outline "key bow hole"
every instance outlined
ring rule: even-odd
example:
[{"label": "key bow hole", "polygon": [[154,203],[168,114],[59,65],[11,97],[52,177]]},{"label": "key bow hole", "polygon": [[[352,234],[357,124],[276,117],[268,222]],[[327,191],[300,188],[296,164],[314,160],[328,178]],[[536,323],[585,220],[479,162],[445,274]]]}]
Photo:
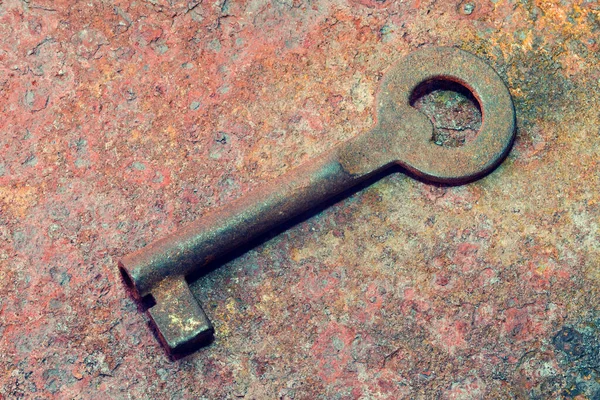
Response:
[{"label": "key bow hole", "polygon": [[410,105],[418,110],[429,118],[433,125],[433,133],[431,141],[442,147],[460,147],[470,142],[477,136],[482,124],[482,115],[481,106],[471,91],[460,83],[440,78],[420,83],[413,91],[410,98]]}]

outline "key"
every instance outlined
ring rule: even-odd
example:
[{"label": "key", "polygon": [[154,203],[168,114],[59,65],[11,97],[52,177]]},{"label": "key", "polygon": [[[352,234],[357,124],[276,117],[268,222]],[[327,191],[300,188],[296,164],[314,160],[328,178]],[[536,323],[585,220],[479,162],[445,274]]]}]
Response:
[{"label": "key", "polygon": [[[511,96],[501,79],[491,67],[475,56],[454,48],[437,47],[413,52],[391,68],[383,78],[377,98],[377,123],[371,130],[359,135],[229,204],[214,211],[176,232],[124,257],[119,263],[120,270],[135,296],[139,298],[151,295],[156,303],[148,310],[163,344],[171,354],[186,352],[212,340],[214,328],[188,287],[185,277],[203,270],[211,263],[292,218],[349,189],[390,166],[398,164],[415,176],[428,181],[452,184],[464,184],[480,177],[495,168],[506,156],[513,141],[515,129],[515,114]],[[475,139],[460,147],[448,148],[436,145],[432,140],[433,126],[426,116],[411,106],[411,100],[419,90],[432,81],[451,81],[464,86],[475,96],[482,112],[482,126]]]}]

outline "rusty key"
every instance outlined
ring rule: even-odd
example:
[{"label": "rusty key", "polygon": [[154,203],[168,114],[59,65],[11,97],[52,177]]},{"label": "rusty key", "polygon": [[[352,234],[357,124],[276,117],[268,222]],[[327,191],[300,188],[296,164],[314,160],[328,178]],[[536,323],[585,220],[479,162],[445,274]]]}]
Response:
[{"label": "rusty key", "polygon": [[[215,210],[192,224],[123,258],[118,264],[126,280],[138,297],[152,295],[156,304],[148,310],[163,343],[172,354],[203,343],[213,336],[212,325],[188,287],[185,277],[204,268],[210,263],[283,223],[397,163],[416,176],[429,181],[454,184],[466,183],[480,177],[498,165],[509,151],[515,132],[515,115],[512,100],[506,87],[493,69],[477,57],[458,49],[441,47],[420,50],[409,55],[389,70],[382,81],[377,98],[377,124],[368,132],[361,134],[226,206]],[[427,117],[411,106],[411,99],[420,88],[433,81],[448,81],[460,84],[469,90],[478,101],[482,114],[482,126],[475,139],[460,147],[448,148],[436,145],[432,140],[433,128]]]}]

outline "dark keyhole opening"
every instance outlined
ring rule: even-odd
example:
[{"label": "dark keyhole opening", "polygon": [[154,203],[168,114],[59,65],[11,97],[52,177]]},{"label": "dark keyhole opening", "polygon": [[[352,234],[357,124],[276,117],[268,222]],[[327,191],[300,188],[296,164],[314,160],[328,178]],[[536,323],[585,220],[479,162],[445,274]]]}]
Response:
[{"label": "dark keyhole opening", "polygon": [[434,128],[431,140],[437,145],[445,147],[460,147],[473,140],[481,128],[482,116],[480,104],[470,90],[459,83],[440,79],[425,82],[421,84],[413,91],[410,101],[411,106],[419,110],[431,120]]}]

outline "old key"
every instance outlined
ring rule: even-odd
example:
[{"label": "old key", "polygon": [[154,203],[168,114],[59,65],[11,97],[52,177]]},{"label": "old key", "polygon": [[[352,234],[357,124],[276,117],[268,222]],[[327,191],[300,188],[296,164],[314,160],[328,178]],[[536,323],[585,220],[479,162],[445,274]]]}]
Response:
[{"label": "old key", "polygon": [[[418,177],[433,182],[462,184],[480,177],[498,165],[509,151],[515,132],[515,112],[510,94],[500,78],[490,66],[471,54],[454,48],[429,48],[412,53],[391,68],[383,78],[377,100],[377,124],[368,132],[361,134],[226,206],[204,216],[194,223],[123,258],[119,264],[125,279],[138,297],[152,295],[156,304],[148,310],[161,339],[170,352],[175,353],[203,343],[212,337],[213,327],[188,287],[185,277],[204,268],[210,263],[283,223],[397,163]],[[411,99],[418,90],[432,81],[449,81],[462,85],[472,93],[478,102],[482,113],[482,127],[475,138],[461,147],[444,147],[436,145],[432,140],[433,128],[429,118],[411,106]]]}]

